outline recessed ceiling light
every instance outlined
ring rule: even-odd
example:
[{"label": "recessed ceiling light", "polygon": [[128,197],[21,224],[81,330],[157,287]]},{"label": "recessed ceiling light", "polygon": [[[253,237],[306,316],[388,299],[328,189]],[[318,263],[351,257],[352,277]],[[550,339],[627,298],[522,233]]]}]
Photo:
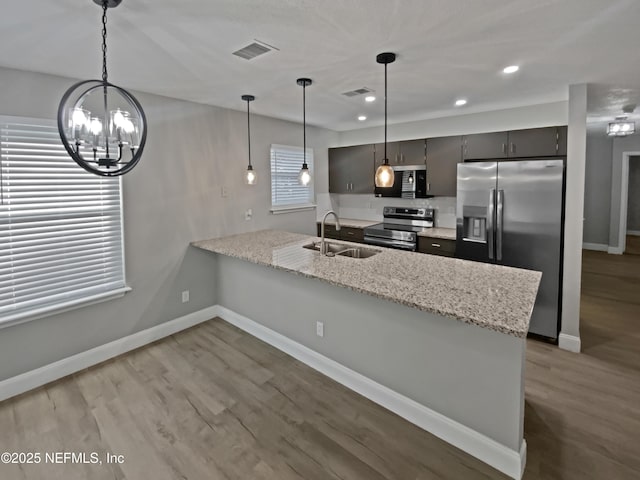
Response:
[{"label": "recessed ceiling light", "polygon": [[372,102],[376,100],[376,97],[372,95],[368,95],[370,96],[366,96],[365,99],[366,102]]},{"label": "recessed ceiling light", "polygon": [[358,120],[360,121],[364,121],[368,118],[367,117],[363,115],[359,115],[361,116],[358,116]]},{"label": "recessed ceiling light", "polygon": [[462,106],[468,103],[466,99],[459,99],[455,101],[455,105],[458,106]]},{"label": "recessed ceiling light", "polygon": [[519,66],[515,65],[511,65],[504,68],[503,71],[506,74],[511,74],[516,72],[519,70]]}]

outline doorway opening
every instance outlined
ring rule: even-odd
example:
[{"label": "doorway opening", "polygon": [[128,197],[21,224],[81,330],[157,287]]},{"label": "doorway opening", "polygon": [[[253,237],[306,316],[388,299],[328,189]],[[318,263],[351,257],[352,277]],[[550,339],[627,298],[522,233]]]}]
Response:
[{"label": "doorway opening", "polygon": [[[640,156],[629,156],[627,160],[628,164],[627,177],[627,197],[626,201],[627,207],[625,235],[625,241],[623,253],[629,255],[640,255]],[[623,176],[623,182],[625,181]]]}]

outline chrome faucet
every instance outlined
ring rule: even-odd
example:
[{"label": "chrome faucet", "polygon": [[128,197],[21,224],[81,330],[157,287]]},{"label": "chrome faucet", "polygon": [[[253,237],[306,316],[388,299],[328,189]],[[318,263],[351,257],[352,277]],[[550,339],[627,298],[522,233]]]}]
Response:
[{"label": "chrome faucet", "polygon": [[320,251],[321,255],[326,255],[325,232],[325,224],[326,220],[329,215],[333,215],[335,217],[336,225],[336,230],[339,231],[341,227],[340,226],[339,219],[336,213],[331,210],[325,214],[321,223],[321,238]]}]

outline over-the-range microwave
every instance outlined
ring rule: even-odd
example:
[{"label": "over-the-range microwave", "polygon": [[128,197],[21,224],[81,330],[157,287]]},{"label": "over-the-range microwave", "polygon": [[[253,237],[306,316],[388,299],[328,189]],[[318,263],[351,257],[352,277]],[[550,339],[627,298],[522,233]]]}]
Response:
[{"label": "over-the-range microwave", "polygon": [[390,197],[414,199],[415,198],[427,198],[432,196],[427,194],[427,174],[425,165],[400,165],[392,167],[394,174],[394,184],[390,187],[375,187],[374,193],[376,197]]}]

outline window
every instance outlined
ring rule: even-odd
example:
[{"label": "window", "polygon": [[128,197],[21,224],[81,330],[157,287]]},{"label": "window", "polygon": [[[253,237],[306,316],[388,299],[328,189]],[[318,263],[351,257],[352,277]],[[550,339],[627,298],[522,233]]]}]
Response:
[{"label": "window", "polygon": [[[272,212],[314,207],[313,177],[310,185],[305,187],[298,183],[298,176],[303,163],[303,149],[299,147],[271,145],[271,178]],[[313,176],[313,149],[307,148],[306,161]]]},{"label": "window", "polygon": [[7,324],[64,310],[74,306],[122,294],[126,291],[124,269],[122,226],[121,183],[120,177],[101,177],[83,171],[64,150],[54,121],[0,116],[0,324]]}]

